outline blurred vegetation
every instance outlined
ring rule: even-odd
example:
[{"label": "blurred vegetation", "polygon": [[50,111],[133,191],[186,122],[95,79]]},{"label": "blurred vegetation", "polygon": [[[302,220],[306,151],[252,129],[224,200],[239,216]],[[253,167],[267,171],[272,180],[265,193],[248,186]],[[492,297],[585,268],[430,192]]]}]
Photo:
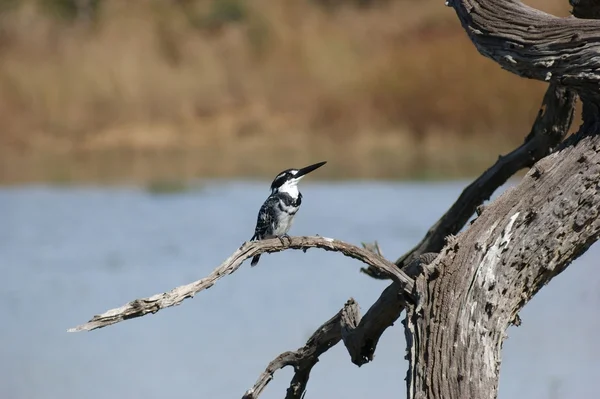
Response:
[{"label": "blurred vegetation", "polygon": [[[429,178],[462,176],[476,173],[525,137],[537,112],[546,84],[513,76],[476,52],[460,25],[452,9],[435,0],[0,0],[0,182],[47,180],[60,176],[60,181],[130,179],[151,181],[206,176],[270,176],[281,168],[322,159],[331,160],[324,177],[397,177]],[[568,15],[567,0],[531,0],[529,4],[560,16]]]},{"label": "blurred vegetation", "polygon": [[189,191],[191,188],[186,182],[177,180],[155,180],[148,182],[145,188],[148,193],[156,195],[178,194]]}]

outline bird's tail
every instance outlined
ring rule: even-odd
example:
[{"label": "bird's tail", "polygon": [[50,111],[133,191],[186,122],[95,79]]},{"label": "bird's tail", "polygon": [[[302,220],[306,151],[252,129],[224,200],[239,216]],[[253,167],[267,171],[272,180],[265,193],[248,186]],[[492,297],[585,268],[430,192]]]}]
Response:
[{"label": "bird's tail", "polygon": [[[260,258],[260,255],[257,255],[252,258],[251,265],[253,268],[257,264]],[[256,233],[252,236],[251,240],[254,240],[258,238]]]}]

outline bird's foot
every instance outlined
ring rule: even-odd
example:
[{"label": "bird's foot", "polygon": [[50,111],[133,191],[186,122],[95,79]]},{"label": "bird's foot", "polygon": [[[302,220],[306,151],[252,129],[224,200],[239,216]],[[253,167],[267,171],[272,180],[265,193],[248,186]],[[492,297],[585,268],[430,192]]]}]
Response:
[{"label": "bird's foot", "polygon": [[287,234],[282,234],[284,235],[278,236],[278,237],[282,245],[286,245],[284,238],[287,238],[288,242],[287,245],[291,245],[292,241],[291,237]]}]

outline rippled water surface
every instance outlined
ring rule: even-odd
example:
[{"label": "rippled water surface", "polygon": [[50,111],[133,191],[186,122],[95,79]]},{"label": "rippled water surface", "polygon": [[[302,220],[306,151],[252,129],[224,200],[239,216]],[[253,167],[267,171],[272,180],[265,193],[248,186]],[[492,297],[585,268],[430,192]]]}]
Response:
[{"label": "rippled water surface", "polygon": [[[230,183],[208,183],[200,189],[172,195],[155,195],[132,188],[78,188],[20,187],[0,189],[0,397],[8,399],[61,398],[238,398],[251,386],[270,360],[283,351],[299,348],[318,326],[337,312],[348,298],[354,297],[365,312],[387,284],[358,273],[359,263],[338,254],[315,250],[264,255],[258,267],[250,269],[249,263],[208,290],[174,308],[89,333],[69,334],[66,329],[87,320],[92,316],[136,298],[155,294],[205,276],[252,234],[257,210],[268,193],[267,183]],[[582,258],[549,285],[522,311],[523,326],[509,329],[509,338],[504,345],[500,398],[597,398],[597,379],[600,374],[600,275],[597,265],[600,247],[594,245]],[[357,243],[377,239],[387,257],[395,258],[414,245],[457,196],[466,182],[435,184],[366,183],[306,184],[302,186],[304,201],[291,233],[295,235],[321,234]],[[307,398],[405,398],[405,340],[400,322],[382,336],[374,362],[359,368],[351,364],[343,346],[339,345],[324,355],[312,373]],[[293,372],[286,368],[277,373],[262,398],[282,398]]]}]

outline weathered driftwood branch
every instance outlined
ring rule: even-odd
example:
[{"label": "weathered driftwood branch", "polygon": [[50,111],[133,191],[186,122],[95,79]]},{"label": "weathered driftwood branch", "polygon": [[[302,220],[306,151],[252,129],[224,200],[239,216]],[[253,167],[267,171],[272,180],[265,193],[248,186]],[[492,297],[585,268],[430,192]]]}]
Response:
[{"label": "weathered driftwood branch", "polygon": [[438,273],[430,278],[424,275],[417,278],[415,290],[418,296],[418,307],[407,307],[407,341],[409,345],[409,387],[408,398],[496,398],[501,357],[501,350],[508,326],[514,321],[522,307],[545,285],[600,238],[600,138],[595,131],[593,136],[584,138],[577,144],[544,158],[531,169],[518,186],[508,191],[487,207],[481,216],[464,232],[454,239],[431,265]]},{"label": "weathered driftwood branch", "polygon": [[[395,262],[401,269],[421,254],[432,252],[439,252],[444,245],[446,237],[457,234],[481,205],[490,198],[492,194],[510,178],[521,169],[532,166],[536,162],[553,151],[565,137],[572,123],[575,99],[575,93],[571,90],[552,83],[547,89],[535,121],[523,144],[505,156],[501,156],[493,166],[488,169],[468,186],[463,191],[456,201],[440,219],[433,225],[419,243]],[[378,273],[375,269],[368,267],[360,270],[373,278],[382,279],[388,279],[385,274]]]},{"label": "weathered driftwood branch", "polygon": [[[363,365],[373,360],[375,351],[379,340],[384,331],[389,327],[393,325],[400,316],[407,302],[399,289],[399,285],[394,282],[384,290],[380,296],[359,321],[357,328],[348,333],[344,339],[344,343],[350,353],[352,362],[359,366]],[[420,275],[422,268],[429,264],[437,257],[438,253],[427,253],[421,255],[404,268],[404,272],[413,279]]]},{"label": "weathered driftwood branch", "polygon": [[177,305],[201,291],[213,286],[217,280],[236,271],[245,260],[258,254],[278,252],[288,249],[305,250],[311,248],[318,248],[330,251],[340,252],[346,256],[357,259],[373,267],[382,273],[388,274],[390,278],[402,286],[405,294],[410,296],[414,281],[392,263],[375,253],[335,239],[316,236],[317,237],[291,237],[282,240],[274,239],[246,242],[208,276],[200,280],[175,288],[168,292],[157,294],[151,297],[134,300],[123,306],[95,316],[88,322],[68,330],[69,332],[88,331],[108,326],[129,319],[143,316],[150,313],[155,313],[162,309]]},{"label": "weathered driftwood branch", "polygon": [[439,252],[445,243],[445,237],[457,234],[464,226],[480,205],[487,201],[496,190],[505,183],[520,170],[531,166],[555,149],[565,137],[572,123],[575,95],[572,91],[551,83],[545,94],[536,119],[529,134],[523,144],[505,156],[501,156],[493,166],[487,170],[464,190],[453,205],[427,233],[423,240],[414,248],[396,261],[397,265],[402,266],[414,256],[429,252]]},{"label": "weathered driftwood branch", "polygon": [[[448,0],[447,4],[453,7],[462,25],[479,52],[483,55],[494,60],[505,69],[520,76],[545,81],[551,81],[575,89],[579,94],[590,93],[594,96],[598,94],[600,78],[600,21],[591,19],[562,18],[551,15],[530,7],[518,1],[484,0]],[[575,11],[580,18],[587,12],[586,18],[594,18],[594,11],[598,13],[597,2],[577,0]]]},{"label": "weathered driftwood branch", "polygon": [[[518,320],[518,312],[537,292],[600,238],[600,106],[599,83],[600,23],[596,21],[553,17],[526,6],[517,1],[450,0],[469,35],[481,53],[495,60],[507,69],[519,75],[558,83],[577,93],[582,98],[584,122],[579,132],[561,145],[560,150],[538,161],[516,187],[506,192],[486,208],[468,229],[450,240],[425,273],[417,277],[415,284],[415,306],[408,306],[405,330],[409,351],[408,398],[447,399],[470,397],[496,399],[502,347],[508,325]],[[577,12],[594,9],[596,16],[600,15],[600,2],[572,0],[581,6]]]},{"label": "weathered driftwood branch", "polygon": [[[303,347],[294,352],[284,352],[271,361],[252,388],[247,391],[243,399],[257,398],[271,380],[275,371],[286,366],[294,366],[295,372],[287,392],[286,399],[303,398],[312,368],[318,361],[320,356],[332,347],[342,341],[347,349],[353,363],[360,366],[372,360],[377,343],[383,332],[388,326],[387,321],[397,319],[406,303],[403,296],[395,292],[389,291],[387,295],[382,295],[378,302],[362,317],[354,299],[350,299],[340,311],[316,330]],[[411,278],[419,275],[438,254],[425,254],[413,262],[407,269]]]},{"label": "weathered driftwood branch", "polygon": [[[457,234],[482,203],[489,198],[494,191],[503,184],[515,173],[524,167],[530,166],[557,147],[568,131],[572,120],[575,95],[571,90],[551,84],[544,97],[540,110],[531,130],[524,143],[505,157],[501,157],[494,165],[467,187],[448,211],[433,225],[419,244],[395,262],[410,276],[415,277],[419,274],[414,269],[415,265],[430,263],[445,244],[446,238]],[[377,315],[378,331],[380,335],[397,320],[404,309],[404,303],[398,296],[399,285],[392,283],[382,293],[363,318],[364,323],[370,320],[372,315]],[[375,345],[368,351],[371,355],[354,362],[359,365],[371,359],[375,350]],[[383,278],[388,278],[369,267],[367,274]],[[374,341],[376,346],[379,336]],[[421,261],[414,263],[415,258]],[[372,334],[371,339],[376,338]]]},{"label": "weathered driftwood branch", "polygon": [[319,356],[338,343],[342,338],[342,330],[349,324],[360,319],[358,304],[351,298],[337,314],[318,328],[303,347],[293,352],[284,352],[271,361],[264,372],[260,376],[255,385],[244,394],[243,399],[253,399],[258,397],[263,391],[268,383],[272,380],[274,372],[287,366],[293,366],[295,371],[294,376],[287,391],[286,399],[298,399],[302,398],[313,366],[319,361]]},{"label": "weathered driftwood branch", "polygon": [[[286,399],[301,398],[305,391],[311,369],[318,361],[319,356],[342,340],[347,349],[353,363],[360,366],[372,360],[379,339],[385,329],[390,326],[389,320],[396,321],[406,303],[404,295],[399,295],[396,286],[392,285],[386,289],[374,306],[362,317],[355,301],[351,298],[340,311],[331,319],[326,322],[315,331],[305,346],[294,352],[284,352],[271,361],[254,386],[246,392],[243,398],[257,398],[272,378],[275,371],[289,365],[294,366],[295,373],[288,389]],[[423,269],[427,269],[427,265],[434,260],[437,254],[430,253],[423,255],[409,265],[406,269],[411,279],[421,274]]]}]

